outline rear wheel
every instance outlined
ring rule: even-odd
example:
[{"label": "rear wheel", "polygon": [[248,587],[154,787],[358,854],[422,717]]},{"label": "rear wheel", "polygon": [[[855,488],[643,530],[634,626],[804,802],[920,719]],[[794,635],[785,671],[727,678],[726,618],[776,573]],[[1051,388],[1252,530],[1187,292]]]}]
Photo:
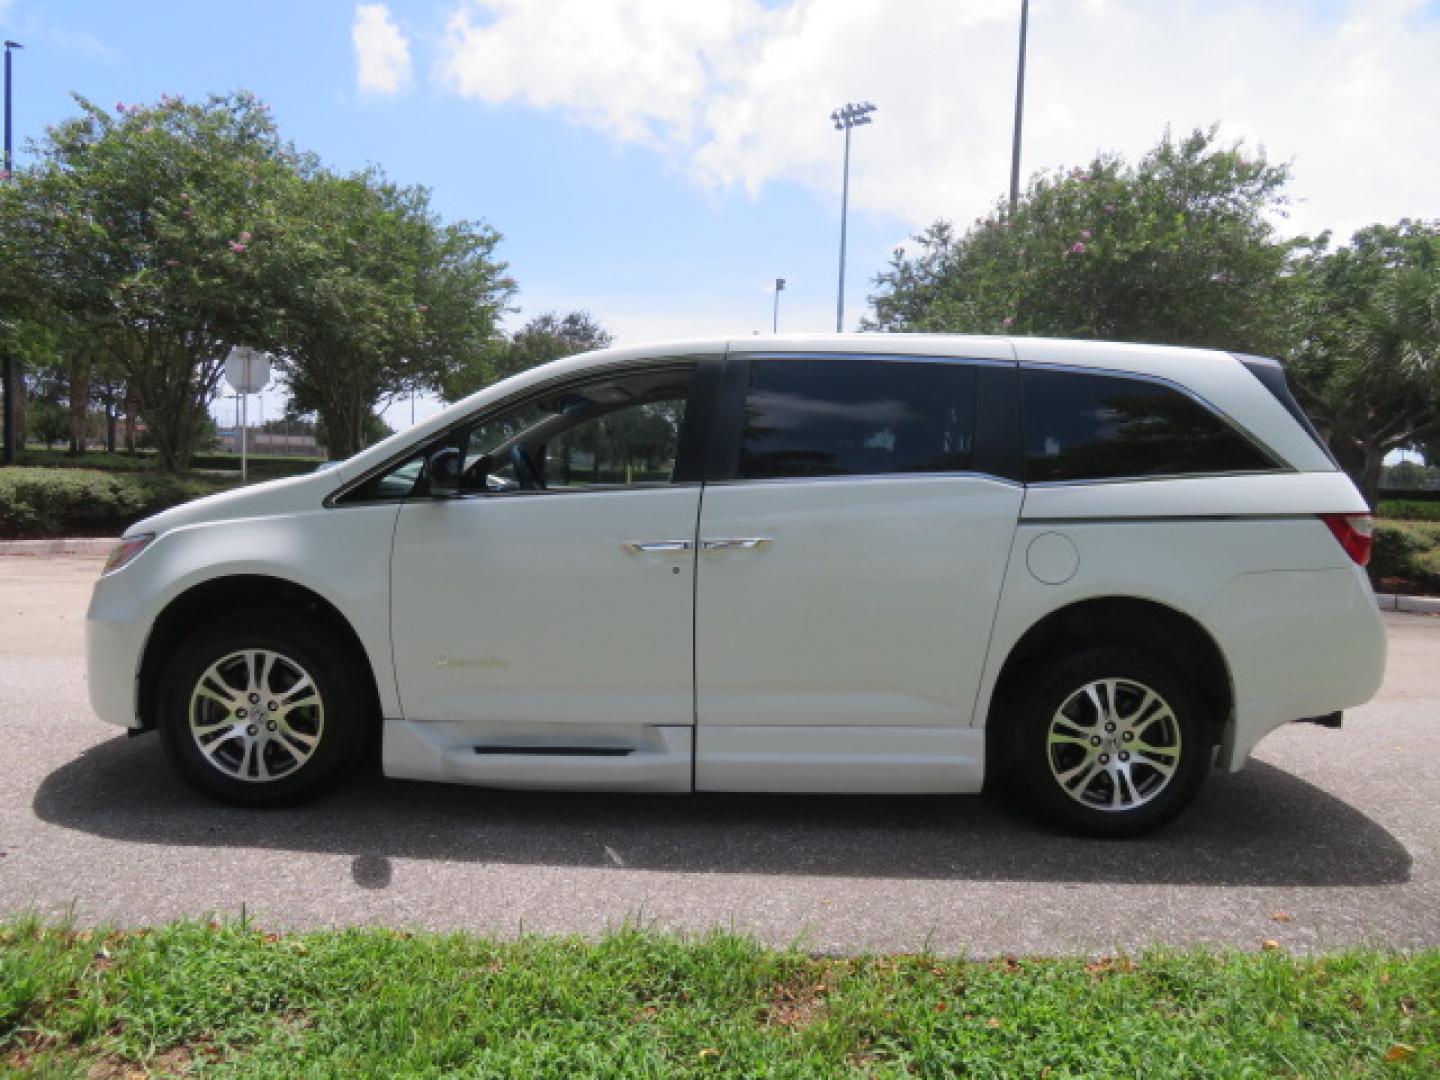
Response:
[{"label": "rear wheel", "polygon": [[1092,648],[1069,655],[1042,674],[1020,707],[1016,769],[1022,792],[1042,813],[1069,830],[1102,838],[1141,835],[1167,823],[1196,796],[1212,757],[1209,718],[1202,700],[1188,681],[1161,660],[1134,649]]},{"label": "rear wheel", "polygon": [[304,800],[334,781],[353,762],[368,727],[368,698],[346,674],[346,654],[322,628],[306,620],[275,619],[245,612],[213,623],[185,642],[169,665],[161,686],[159,728],[168,756],[184,778],[206,794],[242,805],[274,805]]}]

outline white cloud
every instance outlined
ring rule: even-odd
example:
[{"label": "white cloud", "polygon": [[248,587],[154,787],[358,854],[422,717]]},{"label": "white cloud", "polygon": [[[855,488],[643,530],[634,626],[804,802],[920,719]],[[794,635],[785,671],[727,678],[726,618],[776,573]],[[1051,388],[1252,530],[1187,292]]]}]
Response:
[{"label": "white cloud", "polygon": [[409,42],[384,3],[357,5],[351,36],[357,63],[357,82],[360,90],[381,94],[396,94],[410,81],[411,61]]},{"label": "white cloud", "polygon": [[[758,190],[782,179],[832,193],[839,185],[840,137],[826,121],[831,108],[845,101],[868,99],[880,106],[873,125],[856,133],[852,177],[853,205],[897,216],[911,228],[940,215],[964,220],[986,211],[1008,186],[1018,4],[1010,0],[798,0],[779,6],[754,0],[466,0],[447,23],[436,76],[454,92],[492,104],[512,102],[559,113],[621,141],[649,144],[682,162],[699,184]],[[1352,0],[1339,6],[1296,0],[1180,0],[1160,5],[1147,0],[1040,0],[1032,5],[1024,169],[1082,162],[1099,148],[1137,155],[1169,124],[1179,132],[1220,119],[1223,133],[1263,144],[1273,159],[1294,161],[1295,231],[1334,226],[1342,232],[1371,220],[1436,214],[1432,180],[1440,169],[1440,20],[1426,0]]]}]

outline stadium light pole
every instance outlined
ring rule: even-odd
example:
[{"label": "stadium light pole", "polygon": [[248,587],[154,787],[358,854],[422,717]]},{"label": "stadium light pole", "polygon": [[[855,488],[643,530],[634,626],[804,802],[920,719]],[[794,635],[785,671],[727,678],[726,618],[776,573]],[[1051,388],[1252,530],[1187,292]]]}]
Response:
[{"label": "stadium light pole", "polygon": [[[13,357],[7,347],[3,353],[3,368],[0,372],[0,380],[3,384],[4,403],[3,410],[3,448],[0,452],[0,460],[6,465],[14,464],[16,453],[16,376]],[[19,42],[4,40],[4,128],[3,165],[4,177],[7,182],[11,179],[13,168],[12,139],[12,52],[23,47]]]},{"label": "stadium light pole", "polygon": [[780,293],[785,289],[786,283],[786,279],[781,277],[776,277],[774,287],[774,301],[772,325],[772,332],[778,332],[778,313],[780,301]]},{"label": "stadium light pole", "polygon": [[830,117],[836,130],[843,131],[845,137],[842,182],[842,201],[836,331],[840,333],[843,329],[847,223],[848,207],[848,187],[851,135],[852,128],[871,123],[871,115],[877,108],[871,102],[847,103],[833,111]]},{"label": "stadium light pole", "polygon": [[1027,45],[1029,0],[1022,0],[1017,72],[1017,82],[1014,127],[1012,145],[1012,163],[1010,183],[1009,204],[1010,214],[1013,219],[1017,207],[1019,191],[1022,132]]}]

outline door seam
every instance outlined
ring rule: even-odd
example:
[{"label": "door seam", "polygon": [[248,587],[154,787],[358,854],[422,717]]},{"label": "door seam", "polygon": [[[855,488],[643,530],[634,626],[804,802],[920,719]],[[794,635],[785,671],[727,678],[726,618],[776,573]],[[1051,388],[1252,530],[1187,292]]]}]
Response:
[{"label": "door seam", "polygon": [[692,561],[691,658],[692,739],[690,769],[690,793],[696,792],[699,732],[698,717],[698,592],[700,568],[699,550],[701,522],[706,485],[702,479],[697,501],[691,557]]}]

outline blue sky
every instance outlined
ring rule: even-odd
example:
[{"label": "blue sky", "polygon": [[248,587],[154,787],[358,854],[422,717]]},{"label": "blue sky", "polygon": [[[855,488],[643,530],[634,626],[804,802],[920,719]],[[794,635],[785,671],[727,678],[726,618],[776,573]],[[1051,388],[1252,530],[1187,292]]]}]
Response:
[{"label": "blue sky", "polygon": [[[939,215],[967,224],[1007,188],[1017,0],[395,0],[389,4],[322,1],[0,0],[0,29],[27,46],[15,59],[17,144],[73,111],[71,90],[106,105],[249,87],[270,103],[285,134],[338,169],[377,163],[398,180],[429,185],[444,216],[486,219],[504,234],[502,252],[520,286],[517,321],[546,309],[587,308],[625,341],[769,328],[772,279],[785,276],[781,329],[833,329],[841,140],[826,118],[844,100],[874,99],[876,124],[855,134],[846,324],[862,316],[871,280],[896,244]],[[1437,215],[1434,178],[1440,171],[1440,1],[1422,0],[1032,0],[1031,74],[1027,91],[1026,168],[1076,164],[1100,148],[1138,154],[1169,125],[1182,130],[1211,122],[1293,164],[1297,204],[1285,230],[1350,229],[1373,220]]]},{"label": "blue sky", "polygon": [[[771,310],[767,284],[778,275],[789,279],[781,314],[802,305],[810,316],[800,329],[833,329],[839,206],[836,196],[778,180],[757,199],[741,189],[704,188],[689,181],[679,164],[651,148],[617,142],[600,132],[538,109],[472,103],[418,80],[403,93],[388,97],[358,90],[351,32],[357,5],[331,2],[168,3],[152,0],[122,4],[76,0],[15,1],[3,16],[6,33],[27,45],[16,58],[16,145],[73,111],[72,90],[103,104],[155,100],[162,92],[197,96],[211,90],[250,88],[271,104],[284,133],[340,169],[377,162],[395,179],[428,185],[444,216],[486,219],[504,234],[502,252],[520,286],[521,318],[550,307],[587,307],[604,322],[612,310],[624,320],[616,329],[633,340],[652,322],[658,337],[697,332],[769,329]],[[862,313],[867,281],[908,228],[897,216],[859,211],[850,216],[850,324]],[[827,131],[830,102],[820,98],[807,122]],[[441,11],[441,5],[396,5],[395,11]],[[834,166],[838,176],[840,140],[836,135]]]}]

